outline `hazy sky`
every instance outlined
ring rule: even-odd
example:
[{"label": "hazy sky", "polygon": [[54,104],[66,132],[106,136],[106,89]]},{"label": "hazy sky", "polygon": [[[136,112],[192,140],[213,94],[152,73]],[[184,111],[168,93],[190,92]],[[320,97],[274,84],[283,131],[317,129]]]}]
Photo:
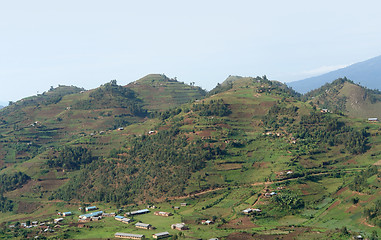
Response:
[{"label": "hazy sky", "polygon": [[381,54],[381,0],[321,0],[317,1],[279,0],[268,1],[246,0],[202,0],[182,1],[156,0],[148,1],[110,0],[106,1],[86,0],[45,1],[37,0],[21,0],[19,1],[1,1],[0,9],[0,102],[13,101],[48,90],[50,86],[71,85],[92,89],[115,78],[121,86],[138,79],[150,73],[163,73],[186,83],[193,82],[202,87],[209,90],[230,75],[253,76],[267,75],[269,79],[278,80],[282,82],[297,80],[322,73],[374,57]]}]

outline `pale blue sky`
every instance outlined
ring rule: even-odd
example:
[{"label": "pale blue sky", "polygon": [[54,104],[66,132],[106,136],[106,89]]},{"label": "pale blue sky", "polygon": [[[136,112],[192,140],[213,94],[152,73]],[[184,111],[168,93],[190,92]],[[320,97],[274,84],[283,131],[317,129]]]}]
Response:
[{"label": "pale blue sky", "polygon": [[281,0],[266,1],[248,0],[225,1],[221,0],[194,0],[190,1],[148,0],[136,1],[120,0],[98,1],[94,0],[34,1],[20,0],[22,1],[1,1],[0,9],[0,102],[13,101],[48,90],[50,86],[71,85],[92,89],[115,78],[121,86],[138,79],[150,73],[163,73],[186,83],[193,82],[202,87],[209,90],[230,75],[253,76],[266,75],[271,79],[283,82],[301,79],[371,58],[381,54],[381,1],[377,0],[354,1],[350,0],[321,0],[317,1]]}]

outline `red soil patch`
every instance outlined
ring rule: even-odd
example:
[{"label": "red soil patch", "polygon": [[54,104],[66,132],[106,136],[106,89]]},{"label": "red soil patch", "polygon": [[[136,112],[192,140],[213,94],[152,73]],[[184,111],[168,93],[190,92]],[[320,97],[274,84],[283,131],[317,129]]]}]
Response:
[{"label": "red soil patch", "polygon": [[303,184],[299,185],[299,187],[303,195],[309,195],[310,193],[306,190],[308,189],[308,185],[306,184]]},{"label": "red soil patch", "polygon": [[348,165],[352,165],[357,164],[356,160],[352,159],[349,160],[343,163],[344,164]]},{"label": "red soil patch", "polygon": [[227,124],[219,123],[221,124],[217,124],[217,126],[224,128],[232,129],[231,128],[231,126]]},{"label": "red soil patch", "polygon": [[224,224],[219,228],[224,228],[239,229],[243,229],[254,228],[261,227],[251,222],[249,217],[243,217],[241,218],[235,219],[229,222],[229,223]]},{"label": "red soil patch", "polygon": [[226,239],[229,240],[251,240],[258,239],[260,238],[255,238],[252,234],[246,233],[242,233],[236,232],[238,233],[233,233],[229,235]]},{"label": "red soil patch", "polygon": [[340,195],[348,189],[348,187],[343,187],[345,188],[341,188],[338,192],[337,190],[336,194],[338,197]]},{"label": "red soil patch", "polygon": [[381,166],[381,160],[378,161],[372,165],[376,165]]},{"label": "red soil patch", "polygon": [[360,221],[360,223],[369,227],[373,227],[371,228],[375,227],[375,226],[368,223],[365,218],[361,218]]},{"label": "red soil patch", "polygon": [[253,167],[258,168],[267,168],[267,165],[270,163],[264,162],[254,162],[256,163],[252,164]]},{"label": "red soil patch", "polygon": [[202,137],[207,137],[211,136],[212,131],[210,130],[205,130],[201,131],[197,131],[196,134]]},{"label": "red soil patch", "polygon": [[195,137],[193,133],[185,133],[186,136],[188,141],[193,141]]},{"label": "red soil patch", "polygon": [[189,125],[193,124],[193,119],[188,118],[184,120],[184,124]]},{"label": "red soil patch", "polygon": [[349,213],[350,213],[357,209],[358,206],[357,205],[353,205],[351,206],[344,212]]},{"label": "red soil patch", "polygon": [[26,202],[20,201],[18,204],[17,214],[18,213],[31,213],[38,209],[38,208],[42,205],[36,202]]},{"label": "red soil patch", "polygon": [[242,168],[242,164],[235,164],[231,163],[233,164],[220,164],[216,165],[216,169],[219,170],[223,170],[221,171],[228,170],[233,170],[240,169]]},{"label": "red soil patch", "polygon": [[339,199],[338,201],[337,201],[330,206],[327,210],[328,211],[339,205],[341,202]]},{"label": "red soil patch", "polygon": [[19,196],[24,193],[27,193],[32,191],[33,187],[37,186],[38,182],[36,180],[33,180],[29,181],[20,188],[9,192],[7,193],[6,194],[7,197],[15,197]]},{"label": "red soil patch", "polygon": [[41,188],[42,186],[44,190],[46,190],[50,191],[58,189],[61,186],[66,183],[69,179],[65,179],[61,180],[60,179],[56,179],[54,180],[47,180],[40,182]]},{"label": "red soil patch", "polygon": [[291,232],[287,234],[277,235],[279,234],[269,235],[260,234],[240,233],[233,233],[229,235],[226,239],[229,240],[272,240],[278,239],[287,240],[293,240],[295,239],[302,234],[311,229],[307,228],[292,228],[294,229],[279,228],[279,230],[290,231],[292,231]]}]

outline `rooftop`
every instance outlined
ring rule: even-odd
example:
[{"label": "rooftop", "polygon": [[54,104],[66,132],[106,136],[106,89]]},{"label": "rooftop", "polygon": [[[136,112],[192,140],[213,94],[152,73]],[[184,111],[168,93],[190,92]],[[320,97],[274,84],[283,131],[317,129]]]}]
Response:
[{"label": "rooftop", "polygon": [[134,237],[143,238],[144,236],[145,235],[136,234],[126,233],[122,233],[119,232],[115,233],[115,236],[119,236],[130,237]]},{"label": "rooftop", "polygon": [[165,236],[169,235],[169,232],[160,232],[162,233],[157,233],[153,235],[160,237],[161,236]]}]

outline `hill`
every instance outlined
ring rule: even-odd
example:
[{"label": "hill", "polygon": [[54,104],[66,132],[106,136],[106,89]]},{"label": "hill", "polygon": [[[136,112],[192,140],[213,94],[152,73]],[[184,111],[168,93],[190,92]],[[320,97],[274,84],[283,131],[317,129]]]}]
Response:
[{"label": "hill", "polygon": [[381,109],[381,92],[375,90],[371,90],[363,87],[346,78],[342,79],[341,78],[329,83],[328,83],[318,89],[311,91],[304,95],[304,98],[309,100],[321,108],[328,109],[332,111],[341,112],[349,116],[354,118],[367,119],[373,117],[381,118],[381,114],[379,110]]},{"label": "hill", "polygon": [[[272,81],[268,80],[266,76],[260,77],[258,76],[254,78],[252,77],[232,76],[230,75],[227,79],[220,84],[219,84],[208,93],[208,96],[210,96],[227,91],[233,88],[248,87],[254,84],[257,84],[258,90],[260,92],[271,92],[271,87],[272,88],[276,88],[281,91],[290,95],[297,98],[301,96],[301,95],[290,88],[287,85],[277,81]],[[268,86],[263,84],[267,84],[271,86]],[[266,87],[270,88],[270,89],[266,89]]]},{"label": "hill", "polygon": [[0,167],[31,159],[47,148],[56,147],[82,137],[101,133],[140,122],[156,112],[179,106],[182,102],[188,102],[196,98],[201,98],[205,92],[200,88],[187,85],[165,77],[158,80],[159,75],[150,75],[128,86],[119,86],[115,80],[89,91],[73,86],[60,86],[36,96],[28,97],[14,103],[0,111],[0,133],[5,141],[0,142]]},{"label": "hill", "polygon": [[314,89],[318,88],[327,83],[339,78],[346,77],[351,80],[364,86],[371,89],[381,89],[381,56],[380,56],[361,62],[351,65],[347,67],[318,76],[305,79],[288,83],[292,88],[301,93],[305,93]]},{"label": "hill", "polygon": [[[158,232],[168,231],[174,238],[269,239],[283,237],[287,239],[347,239],[360,233],[368,237],[381,234],[378,208],[381,194],[380,173],[378,168],[381,151],[380,125],[332,113],[323,113],[308,102],[300,101],[300,96],[283,84],[263,77],[239,77],[229,82],[231,86],[203,99],[185,103],[170,109],[155,107],[157,112],[150,117],[145,116],[143,105],[150,103],[138,91],[109,82],[98,89],[65,96],[58,104],[64,101],[75,103],[71,108],[87,118],[78,125],[79,118],[62,119],[64,130],[70,126],[73,130],[56,135],[40,145],[28,159],[21,157],[32,152],[32,143],[19,141],[25,136],[39,141],[48,137],[41,137],[39,122],[34,125],[39,131],[31,129],[20,130],[22,125],[11,119],[33,119],[29,107],[19,108],[6,108],[8,114],[2,115],[1,136],[3,163],[0,175],[2,183],[0,213],[4,228],[0,229],[0,236],[22,238],[33,237],[41,231],[36,227],[26,228],[19,226],[22,221],[37,220],[47,224],[60,211],[72,211],[73,216],[67,217],[53,231],[43,234],[48,238],[69,238],[73,239],[112,238],[116,232],[147,234],[147,230],[135,228],[133,224],[125,224],[106,216],[102,219],[78,224],[76,216],[82,214],[77,208],[96,204],[102,211],[124,213],[154,205],[162,211],[171,212],[173,216],[165,218],[150,213],[130,217],[134,221],[152,224]],[[120,128],[98,131],[94,122],[117,118],[121,114],[113,111],[123,108],[128,116],[136,119]],[[185,222],[191,230],[179,232],[169,227],[176,222]],[[32,108],[48,120],[57,118],[48,116],[42,109]],[[214,220],[214,225],[201,224],[206,219]],[[86,117],[106,110],[108,114]],[[149,84],[152,79],[146,78],[140,84]],[[244,209],[258,209],[245,214]],[[136,115],[132,109],[141,109]],[[134,104],[141,108],[128,108]]]},{"label": "hill", "polygon": [[143,102],[143,106],[147,109],[151,111],[163,111],[194,100],[201,99],[206,95],[206,91],[197,86],[184,84],[183,82],[180,82],[175,79],[171,79],[164,75],[160,74],[151,74],[131,83],[126,86],[127,88],[132,89]]}]

